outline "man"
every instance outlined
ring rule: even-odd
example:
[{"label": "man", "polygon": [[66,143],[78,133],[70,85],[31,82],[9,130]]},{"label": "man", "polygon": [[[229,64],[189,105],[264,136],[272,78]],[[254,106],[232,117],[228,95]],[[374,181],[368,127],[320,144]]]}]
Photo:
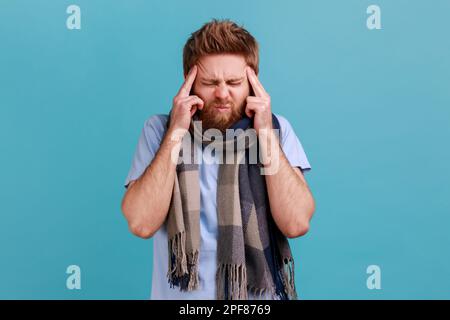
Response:
[{"label": "man", "polygon": [[[127,189],[122,202],[122,210],[132,233],[141,238],[154,237],[152,299],[296,299],[293,259],[287,239],[302,236],[307,232],[315,207],[314,200],[302,173],[311,168],[301,145],[288,121],[280,115],[272,114],[270,97],[258,79],[258,44],[251,34],[231,21],[213,20],[191,35],[184,48],[183,59],[185,81],[174,99],[170,115],[153,115],[145,123],[125,185]],[[194,165],[176,161],[184,152],[182,141],[196,130],[194,119],[201,122],[200,136],[210,130],[221,133],[237,127],[255,131],[261,157],[258,164],[228,164],[206,161]],[[263,175],[259,171],[272,167],[272,161],[278,163],[275,172]],[[239,152],[248,156],[250,149],[247,145]],[[198,147],[191,143],[198,152],[205,152],[205,145]]]}]

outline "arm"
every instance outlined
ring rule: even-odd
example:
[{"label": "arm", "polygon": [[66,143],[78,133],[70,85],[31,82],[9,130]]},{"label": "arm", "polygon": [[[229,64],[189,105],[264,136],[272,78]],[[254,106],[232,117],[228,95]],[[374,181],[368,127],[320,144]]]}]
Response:
[{"label": "arm", "polygon": [[122,211],[128,223],[130,231],[134,234],[142,238],[151,238],[164,222],[168,213],[174,185],[176,172],[176,166],[183,136],[187,131],[191,122],[191,118],[197,109],[202,109],[204,104],[200,98],[194,95],[190,96],[189,93],[196,76],[197,68],[194,66],[186,77],[183,85],[173,100],[173,105],[170,116],[170,124],[159,149],[150,165],[146,169],[140,178],[130,183],[122,201]]},{"label": "arm", "polygon": [[315,209],[315,204],[312,195],[302,174],[298,168],[293,168],[285,156],[278,141],[278,137],[274,134],[272,124],[272,117],[270,97],[267,93],[257,77],[253,69],[247,67],[247,76],[255,94],[256,95],[247,97],[246,114],[250,117],[254,117],[254,126],[257,132],[261,151],[262,163],[266,165],[265,171],[265,176],[271,211],[275,222],[282,233],[289,238],[293,238],[306,234],[309,228],[309,222]]},{"label": "arm", "polygon": [[137,236],[144,238],[150,238],[158,230],[165,220],[169,208],[174,182],[176,169],[176,164],[171,159],[172,150],[178,153],[181,145],[178,141],[172,141],[170,132],[168,131],[165,136],[161,145],[152,162],[146,169],[140,178],[130,183],[122,201],[122,211],[128,223],[130,231]]},{"label": "arm", "polygon": [[[293,238],[301,236],[307,233],[309,229],[309,222],[315,210],[315,203],[312,195],[300,169],[296,167],[292,167],[281,149],[279,143],[270,145],[278,150],[273,154],[278,158],[277,169],[265,176],[267,188],[272,215],[278,227],[283,234],[289,238]],[[260,139],[263,157],[271,154],[267,152],[270,139],[278,139],[272,132],[268,139]],[[271,161],[264,160],[266,163]]]}]

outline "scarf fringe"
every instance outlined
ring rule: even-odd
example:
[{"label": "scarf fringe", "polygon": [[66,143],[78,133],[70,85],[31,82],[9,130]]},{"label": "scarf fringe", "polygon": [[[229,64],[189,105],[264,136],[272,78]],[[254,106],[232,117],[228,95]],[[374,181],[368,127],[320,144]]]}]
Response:
[{"label": "scarf fringe", "polygon": [[297,300],[298,298],[295,287],[294,269],[295,269],[294,261],[292,257],[286,257],[284,258],[283,259],[283,264],[281,272],[282,272],[282,280],[284,285],[285,291],[287,295],[289,300]]},{"label": "scarf fringe", "polygon": [[191,254],[189,261],[189,264],[188,271],[190,275],[188,286],[188,291],[196,290],[198,288],[199,282],[198,271],[198,267],[199,251],[197,250]]},{"label": "scarf fringe", "polygon": [[261,299],[262,296],[268,293],[270,294],[273,299],[275,299],[277,298],[276,291],[274,287],[268,288],[263,288],[249,287],[248,289],[253,295],[259,299]]},{"label": "scarf fringe", "polygon": [[173,236],[169,241],[168,248],[169,252],[168,271],[167,273],[168,281],[171,287],[179,286],[181,291],[191,291],[197,289],[199,284],[198,271],[198,266],[199,250],[186,255],[186,236],[185,231],[181,231]]},{"label": "scarf fringe", "polygon": [[217,300],[248,300],[247,283],[247,273],[245,264],[220,264],[217,271],[216,275],[217,291]]},{"label": "scarf fringe", "polygon": [[[293,257],[283,257],[283,262],[279,271],[285,292],[277,292],[275,288],[261,288],[249,287],[247,284],[247,274],[245,264],[219,264],[216,276],[217,290],[217,296],[219,300],[248,300],[248,291],[260,298],[266,293],[270,293],[273,299],[282,299],[297,300],[298,298],[295,287],[294,271],[295,267]],[[198,271],[199,250],[192,253],[186,254],[186,237],[185,230],[174,235],[169,241],[169,269],[167,276],[171,287],[179,286],[181,291],[189,291],[196,290],[199,284]]]}]

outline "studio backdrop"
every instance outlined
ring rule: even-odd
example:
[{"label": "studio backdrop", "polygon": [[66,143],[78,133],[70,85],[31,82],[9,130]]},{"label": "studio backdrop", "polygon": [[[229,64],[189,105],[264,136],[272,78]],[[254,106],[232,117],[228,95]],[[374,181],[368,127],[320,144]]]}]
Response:
[{"label": "studio backdrop", "polygon": [[144,121],[152,115],[169,113],[174,97],[183,81],[182,48],[190,33],[212,19],[231,19],[251,32],[260,44],[260,80],[272,98],[272,110],[288,119],[301,141],[313,170],[304,173],[316,201],[316,210],[307,236],[289,240],[295,259],[296,286],[301,299],[450,299],[450,55],[449,26],[450,0],[401,0],[283,1],[239,0],[217,1],[112,1],[0,0],[0,274],[0,299],[146,299],[150,298],[153,239],[143,240],[131,234],[120,208],[125,181]]}]

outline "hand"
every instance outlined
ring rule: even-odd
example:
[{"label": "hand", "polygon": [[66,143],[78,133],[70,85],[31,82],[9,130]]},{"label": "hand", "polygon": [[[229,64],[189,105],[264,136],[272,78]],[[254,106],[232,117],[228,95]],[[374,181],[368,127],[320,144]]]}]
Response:
[{"label": "hand", "polygon": [[272,123],[272,119],[271,104],[270,97],[261,84],[258,79],[254,71],[251,67],[247,67],[246,71],[250,84],[253,89],[255,96],[247,96],[247,103],[245,112],[248,117],[254,117],[254,128],[258,134],[261,129],[266,129],[270,130],[273,128]]},{"label": "hand", "polygon": [[174,131],[177,129],[188,130],[192,117],[197,110],[198,109],[203,110],[204,103],[198,96],[194,95],[189,95],[193,84],[197,74],[197,67],[195,64],[190,70],[188,74],[185,78],[185,81],[176,96],[174,97],[172,109],[170,115],[170,121],[169,130]]}]

